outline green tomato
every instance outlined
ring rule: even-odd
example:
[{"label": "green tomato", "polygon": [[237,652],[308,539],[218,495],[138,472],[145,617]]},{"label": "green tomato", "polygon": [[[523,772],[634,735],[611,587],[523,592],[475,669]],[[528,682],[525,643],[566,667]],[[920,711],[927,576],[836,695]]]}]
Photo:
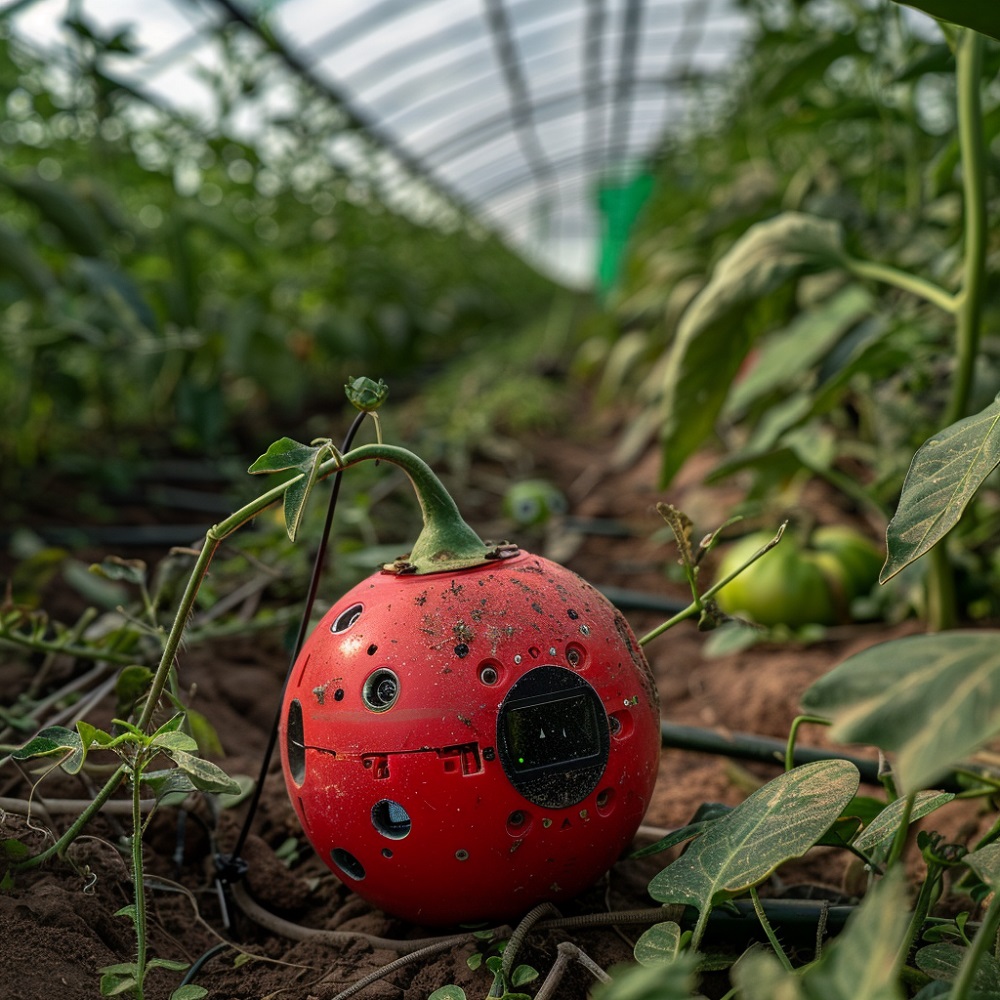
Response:
[{"label": "green tomato", "polygon": [[507,491],[503,499],[503,508],[505,515],[521,527],[544,525],[551,517],[563,514],[567,511],[566,499],[556,487],[546,480],[532,479],[513,484]]},{"label": "green tomato", "polygon": [[[830,625],[849,620],[851,601],[869,592],[877,579],[882,560],[877,548],[867,539],[852,529],[838,526],[816,530],[809,548],[798,547],[793,538],[786,537],[773,549],[751,565],[716,595],[719,607],[728,614],[749,618],[764,626],[784,625],[795,628],[810,624]],[[770,533],[760,532],[748,536],[731,545],[720,562],[717,578],[721,579],[736,570],[771,539]]]}]

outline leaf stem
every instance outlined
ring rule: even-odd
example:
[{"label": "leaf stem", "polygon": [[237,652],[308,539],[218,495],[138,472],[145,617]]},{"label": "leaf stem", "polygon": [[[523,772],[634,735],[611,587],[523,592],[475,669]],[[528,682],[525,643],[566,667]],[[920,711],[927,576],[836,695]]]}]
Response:
[{"label": "leaf stem", "polygon": [[953,315],[957,313],[959,306],[958,298],[933,282],[886,264],[845,256],[843,263],[846,269],[855,276],[881,282],[913,294]]},{"label": "leaf stem", "polygon": [[790,973],[794,971],[791,963],[784,951],[767,917],[759,896],[755,887],[750,887],[750,894],[754,910],[763,930],[779,960],[786,971]]},{"label": "leaf stem", "polygon": [[640,647],[645,645],[679,623],[700,614],[704,610],[705,604],[726,585],[734,579],[755,561],[764,555],[781,541],[787,522],[783,522],[774,537],[765,545],[752,555],[750,559],[736,570],[716,582],[700,596],[696,596],[692,603],[669,619],[646,634],[638,640]]}]

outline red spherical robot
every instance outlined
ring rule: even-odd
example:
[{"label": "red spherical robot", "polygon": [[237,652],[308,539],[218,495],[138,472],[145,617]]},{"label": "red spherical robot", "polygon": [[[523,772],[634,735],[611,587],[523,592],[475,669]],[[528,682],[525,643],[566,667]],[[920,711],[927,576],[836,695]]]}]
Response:
[{"label": "red spherical robot", "polygon": [[658,699],[648,665],[625,619],[595,588],[564,567],[508,545],[491,549],[471,534],[479,555],[454,559],[455,546],[418,542],[418,548],[435,554],[375,573],[334,604],[305,643],[292,669],[283,702],[279,742],[288,791],[308,838],[324,861],[351,889],[385,911],[425,925],[516,919],[541,901],[569,899],[595,882],[629,845],[650,800],[657,772],[660,738]]}]

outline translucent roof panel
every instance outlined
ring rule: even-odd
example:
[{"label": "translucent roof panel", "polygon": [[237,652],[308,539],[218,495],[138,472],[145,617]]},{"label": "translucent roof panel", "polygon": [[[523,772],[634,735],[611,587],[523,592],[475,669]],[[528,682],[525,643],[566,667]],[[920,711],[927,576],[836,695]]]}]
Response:
[{"label": "translucent roof panel", "polygon": [[[747,29],[737,0],[300,0],[151,0],[126,5],[117,0],[0,0],[0,10],[11,8],[14,29],[46,52],[59,51],[61,20],[74,11],[106,31],[129,26],[144,55],[121,64],[122,79],[210,121],[218,108],[204,71],[220,67],[220,28],[229,25],[266,36],[284,57],[283,72],[309,78],[344,109],[401,168],[381,171],[402,191],[414,176],[493,230],[540,269],[571,286],[592,285],[602,229],[596,192],[603,179],[627,179],[654,155],[665,133],[689,115],[693,80],[726,70]],[[340,141],[331,144],[341,164],[370,162],[370,158],[349,155]],[[277,83],[271,107],[284,106]]]}]

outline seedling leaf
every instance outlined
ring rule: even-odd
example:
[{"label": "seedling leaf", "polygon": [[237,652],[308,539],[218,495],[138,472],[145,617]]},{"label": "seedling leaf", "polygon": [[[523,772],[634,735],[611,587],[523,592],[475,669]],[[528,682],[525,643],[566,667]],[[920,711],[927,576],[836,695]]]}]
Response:
[{"label": "seedling leaf", "polygon": [[651,967],[667,965],[674,961],[680,953],[681,937],[681,927],[673,921],[663,921],[647,929],[639,938],[634,948],[634,959],[642,965]]},{"label": "seedling leaf", "polygon": [[183,772],[188,775],[195,787],[204,792],[238,794],[241,790],[238,782],[231,778],[219,767],[198,757],[180,750],[170,750],[169,755]]},{"label": "seedling leaf", "polygon": [[767,783],[691,843],[686,852],[651,880],[649,894],[659,902],[696,906],[703,921],[712,907],[764,881],[778,866],[803,854],[824,835],[856,793],[861,779],[854,764],[841,760],[822,760],[793,769]]},{"label": "seedling leaf", "polygon": [[992,404],[979,413],[959,421],[927,440],[916,452],[905,478],[898,508],[887,529],[887,558],[879,579],[884,583],[937,544],[955,525],[983,482],[1000,463],[1000,396]]},{"label": "seedling leaf", "polygon": [[[950,982],[954,980],[967,954],[967,949],[953,943],[939,942],[920,948],[915,957],[916,966],[924,973],[937,981]],[[971,1000],[986,1000],[1000,995],[1000,964],[994,956],[988,952],[981,955],[973,982]]]},{"label": "seedling leaf", "polygon": [[[862,832],[855,840],[853,846],[864,853],[869,853],[895,836],[906,804],[906,798],[900,798],[889,804],[879,814]],[[951,793],[925,790],[917,793],[910,818],[912,824],[952,800],[955,796]]]},{"label": "seedling leaf", "polygon": [[1000,632],[985,629],[906,637],[881,644],[851,656],[807,689],[801,701],[804,711],[833,719],[832,737],[840,742],[869,744],[897,754],[895,770],[900,791],[907,792],[931,786],[954,765],[1000,731]]},{"label": "seedling leaf", "polygon": [[59,726],[52,726],[44,729],[22,746],[12,751],[11,757],[16,760],[24,760],[42,756],[65,755],[65,759],[59,764],[67,773],[76,774],[82,768],[86,755],[87,748],[78,732]]},{"label": "seedling leaf", "polygon": [[429,996],[427,1000],[466,1000],[466,993],[461,987],[454,985],[447,985],[433,991]]}]

